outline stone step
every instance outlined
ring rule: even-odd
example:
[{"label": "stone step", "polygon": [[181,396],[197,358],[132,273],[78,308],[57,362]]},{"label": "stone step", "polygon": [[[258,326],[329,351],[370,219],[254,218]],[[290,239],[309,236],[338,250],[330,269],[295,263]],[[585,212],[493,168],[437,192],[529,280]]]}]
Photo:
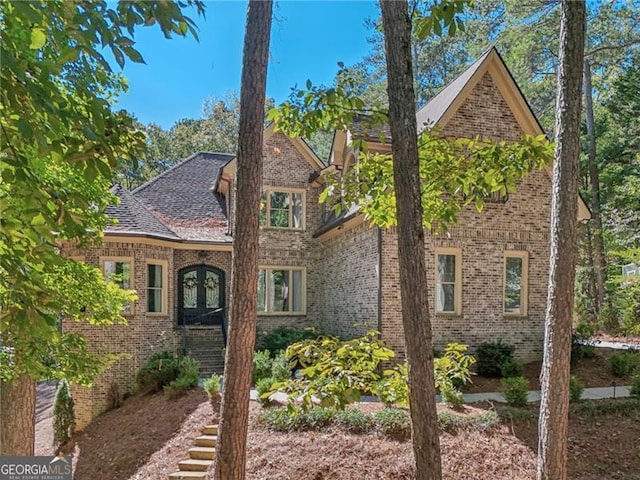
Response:
[{"label": "stone step", "polygon": [[215,447],[217,444],[217,436],[215,435],[203,435],[196,438],[195,443],[196,446],[209,447]]},{"label": "stone step", "polygon": [[190,480],[203,479],[208,476],[208,472],[194,471],[180,471],[172,473],[168,476],[170,480]]},{"label": "stone step", "polygon": [[208,425],[206,426],[201,430],[204,435],[217,435],[218,431],[218,426],[217,424],[215,425]]},{"label": "stone step", "polygon": [[216,452],[216,448],[212,447],[193,447],[188,450],[188,455],[189,453],[190,458],[200,460],[213,460]]},{"label": "stone step", "polygon": [[183,460],[178,463],[179,469],[182,471],[193,471],[206,472],[213,463],[213,460],[193,459],[186,459],[188,460]]}]

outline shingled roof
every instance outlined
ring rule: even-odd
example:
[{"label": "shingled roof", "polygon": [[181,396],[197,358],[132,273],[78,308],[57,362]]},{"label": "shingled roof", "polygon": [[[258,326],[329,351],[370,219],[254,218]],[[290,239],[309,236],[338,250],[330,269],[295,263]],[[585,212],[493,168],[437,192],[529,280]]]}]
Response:
[{"label": "shingled roof", "polygon": [[120,201],[119,205],[111,205],[106,208],[106,214],[112,218],[117,219],[119,223],[107,226],[106,233],[131,233],[141,235],[147,235],[174,240],[179,238],[176,234],[151,213],[146,207],[121,185],[116,184],[110,189],[112,193],[119,197]]},{"label": "shingled roof", "polygon": [[141,202],[164,224],[184,240],[203,241],[230,242],[232,238],[228,234],[227,208],[225,198],[216,191],[215,187],[222,168],[235,156],[231,154],[204,152],[198,152],[133,191],[133,196]]}]

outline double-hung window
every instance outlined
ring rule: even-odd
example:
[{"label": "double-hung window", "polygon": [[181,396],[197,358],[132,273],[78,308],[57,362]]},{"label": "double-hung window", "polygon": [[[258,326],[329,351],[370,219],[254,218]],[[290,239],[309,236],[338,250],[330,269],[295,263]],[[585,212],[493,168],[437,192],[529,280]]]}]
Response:
[{"label": "double-hung window", "polygon": [[[116,283],[123,289],[127,290],[133,288],[133,258],[129,257],[104,257],[100,258],[104,274],[108,281]],[[126,304],[123,309],[123,314],[128,314],[132,312],[132,304]]]},{"label": "double-hung window", "polygon": [[436,313],[453,314],[461,314],[461,300],[461,278],[462,274],[461,263],[461,250],[456,248],[436,248],[436,264],[435,299]]},{"label": "double-hung window", "polygon": [[297,190],[269,188],[263,193],[261,201],[260,220],[260,225],[269,228],[277,228],[299,230],[304,230],[304,190]]},{"label": "double-hung window", "polygon": [[526,251],[505,251],[504,256],[504,311],[505,315],[526,316],[527,312],[528,254]]},{"label": "double-hung window", "polygon": [[305,314],[306,310],[305,278],[306,274],[304,268],[292,267],[263,267],[259,269],[258,280],[258,312],[262,314],[278,315],[295,314]]},{"label": "double-hung window", "polygon": [[166,315],[168,310],[167,305],[167,262],[162,260],[147,260],[146,284],[147,302],[147,313]]}]

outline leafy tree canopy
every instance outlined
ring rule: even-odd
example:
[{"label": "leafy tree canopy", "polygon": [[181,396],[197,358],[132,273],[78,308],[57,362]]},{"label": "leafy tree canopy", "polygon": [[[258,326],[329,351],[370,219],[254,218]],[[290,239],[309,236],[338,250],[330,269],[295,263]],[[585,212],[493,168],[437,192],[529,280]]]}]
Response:
[{"label": "leafy tree canopy", "polygon": [[65,376],[87,384],[101,366],[99,360],[87,351],[83,337],[58,331],[56,319],[61,315],[98,324],[121,320],[120,313],[123,303],[132,299],[132,294],[105,282],[98,269],[60,258],[58,245],[65,241],[88,243],[98,241],[107,221],[103,208],[115,199],[108,192],[113,172],[121,159],[133,159],[144,151],[144,135],[136,130],[132,119],[124,112],[114,112],[111,107],[114,97],[126,88],[123,78],[112,70],[102,54],[109,51],[121,67],[125,61],[144,62],[136,49],[133,34],[136,27],[158,25],[166,36],[196,34],[194,22],[182,14],[182,7],[193,6],[200,15],[205,5],[199,0],[177,2],[120,2],[115,5],[102,1],[85,2],[47,1],[8,1],[0,3],[0,55],[2,59],[0,118],[0,337],[2,345],[1,377],[4,381],[26,372],[34,378]]}]

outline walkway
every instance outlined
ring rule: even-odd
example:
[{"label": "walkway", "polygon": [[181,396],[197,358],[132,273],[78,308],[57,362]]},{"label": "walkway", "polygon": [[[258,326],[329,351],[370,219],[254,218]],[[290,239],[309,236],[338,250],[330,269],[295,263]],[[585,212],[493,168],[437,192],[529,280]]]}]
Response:
[{"label": "walkway", "polygon": [[[602,387],[586,388],[583,393],[582,399],[587,400],[591,400],[630,397],[630,386],[616,386],[614,387]],[[502,393],[496,392],[488,393],[472,393],[463,395],[464,403],[473,403],[487,401],[492,401],[506,403]],[[540,402],[541,395],[541,391],[528,391],[528,403]],[[288,402],[288,396],[282,392],[278,392],[272,396],[272,400],[284,404]],[[370,396],[363,396],[361,402],[377,402],[377,398]],[[250,395],[251,400],[257,400],[258,396],[256,390],[252,389]],[[441,402],[441,398],[437,396],[437,402]]]}]

